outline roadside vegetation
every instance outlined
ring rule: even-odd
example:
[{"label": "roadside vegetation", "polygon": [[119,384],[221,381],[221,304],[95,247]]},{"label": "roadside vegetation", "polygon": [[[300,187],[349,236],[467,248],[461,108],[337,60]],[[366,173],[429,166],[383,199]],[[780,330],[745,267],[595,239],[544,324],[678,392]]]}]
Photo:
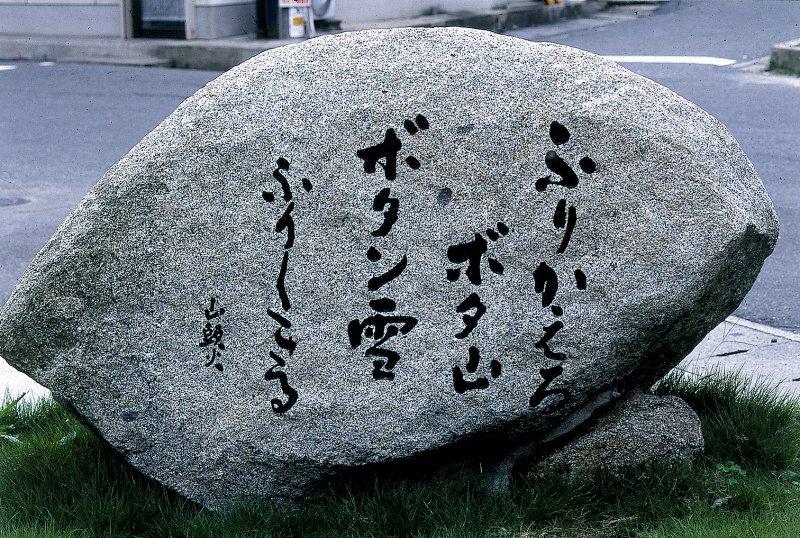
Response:
[{"label": "roadside vegetation", "polygon": [[800,466],[797,459],[800,446],[800,406],[796,400],[779,396],[763,385],[752,385],[736,375],[717,372],[701,378],[670,375],[655,388],[657,393],[677,395],[686,400],[700,415],[706,440],[706,454],[692,466],[642,469],[623,478],[607,476],[569,480],[559,476],[520,476],[508,494],[488,494],[473,476],[436,484],[380,483],[369,489],[335,494],[296,510],[275,505],[243,505],[225,513],[207,512],[136,474],[52,400],[35,403],[7,400],[0,407],[0,537],[98,536],[488,536],[800,536]]}]

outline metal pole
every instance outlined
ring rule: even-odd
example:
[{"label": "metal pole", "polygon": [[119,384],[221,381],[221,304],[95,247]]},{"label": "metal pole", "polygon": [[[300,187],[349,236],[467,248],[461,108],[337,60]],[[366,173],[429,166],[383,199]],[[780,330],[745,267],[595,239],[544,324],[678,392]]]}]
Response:
[{"label": "metal pole", "polygon": [[196,23],[196,8],[194,0],[184,0],[184,12],[185,38],[188,40],[196,39],[196,34],[197,30]]},{"label": "metal pole", "polygon": [[313,9],[312,5],[306,8],[306,16],[307,36],[311,38],[316,36],[315,22]]}]

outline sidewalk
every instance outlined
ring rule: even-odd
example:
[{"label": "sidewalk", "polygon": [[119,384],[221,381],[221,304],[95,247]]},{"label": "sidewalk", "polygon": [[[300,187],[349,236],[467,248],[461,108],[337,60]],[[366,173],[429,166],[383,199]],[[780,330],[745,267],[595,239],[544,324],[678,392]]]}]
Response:
[{"label": "sidewalk", "polygon": [[748,321],[737,317],[731,316],[716,328],[678,365],[677,369],[694,374],[702,374],[717,368],[727,371],[738,371],[755,381],[762,381],[771,385],[783,393],[800,396],[800,335]]},{"label": "sidewalk", "polygon": [[6,396],[13,398],[25,393],[25,400],[34,400],[43,397],[49,397],[50,391],[35,382],[27,376],[13,369],[5,360],[0,357],[0,405]]},{"label": "sidewalk", "polygon": [[[763,381],[772,385],[780,392],[800,396],[800,335],[758,324],[739,318],[731,316],[712,331],[675,369],[700,375],[716,368],[728,371],[738,371],[756,381]],[[7,390],[11,396],[27,393],[26,398],[34,399],[49,395],[49,391],[26,376],[16,371],[0,357],[0,401]]]},{"label": "sidewalk", "polygon": [[[249,36],[209,40],[146,39],[47,37],[35,37],[19,35],[0,35],[0,60],[18,60],[99,63],[136,66],[155,66],[224,71],[266,50],[301,41],[303,39],[285,40],[259,39]],[[509,0],[508,8],[451,14],[440,14],[359,24],[342,23],[341,32],[380,28],[461,26],[499,32],[520,27],[552,23],[568,19],[589,16],[605,8],[610,3],[605,0],[578,0],[558,5],[548,6],[538,0]]]}]

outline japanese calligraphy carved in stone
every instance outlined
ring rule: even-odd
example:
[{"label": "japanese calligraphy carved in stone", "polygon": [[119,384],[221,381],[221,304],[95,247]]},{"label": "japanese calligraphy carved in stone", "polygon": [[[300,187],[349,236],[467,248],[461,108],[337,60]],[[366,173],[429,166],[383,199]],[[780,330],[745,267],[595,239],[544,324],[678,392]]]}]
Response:
[{"label": "japanese calligraphy carved in stone", "polygon": [[190,498],[215,509],[243,496],[296,497],[343,471],[388,462],[494,439],[508,443],[545,436],[603,398],[658,379],[741,302],[775,243],[779,228],[772,205],[751,164],[724,125],[674,93],[595,55],[564,46],[529,42],[479,31],[452,28],[378,30],[325,37],[263,53],[214,80],[191,97],[111,169],[77,207],[32,263],[0,315],[0,355],[47,387],[140,470]]}]

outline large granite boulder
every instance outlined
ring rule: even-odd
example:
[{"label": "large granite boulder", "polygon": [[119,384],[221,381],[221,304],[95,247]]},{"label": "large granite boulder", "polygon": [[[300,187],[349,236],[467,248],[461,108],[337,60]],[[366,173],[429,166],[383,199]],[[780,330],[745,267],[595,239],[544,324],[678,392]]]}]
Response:
[{"label": "large granite boulder", "polygon": [[529,42],[479,31],[452,28],[381,30],[329,36],[263,53],[214,80],[191,97],[107,173],[34,260],[0,315],[0,355],[47,387],[140,470],[190,498],[216,509],[242,496],[288,498],[307,494],[336,474],[432,454],[447,446],[503,448],[496,440],[528,442],[586,415],[613,395],[659,378],[740,303],[777,239],[778,225],[771,203],[751,164],[724,125],[672,92],[595,55],[564,46]]}]

